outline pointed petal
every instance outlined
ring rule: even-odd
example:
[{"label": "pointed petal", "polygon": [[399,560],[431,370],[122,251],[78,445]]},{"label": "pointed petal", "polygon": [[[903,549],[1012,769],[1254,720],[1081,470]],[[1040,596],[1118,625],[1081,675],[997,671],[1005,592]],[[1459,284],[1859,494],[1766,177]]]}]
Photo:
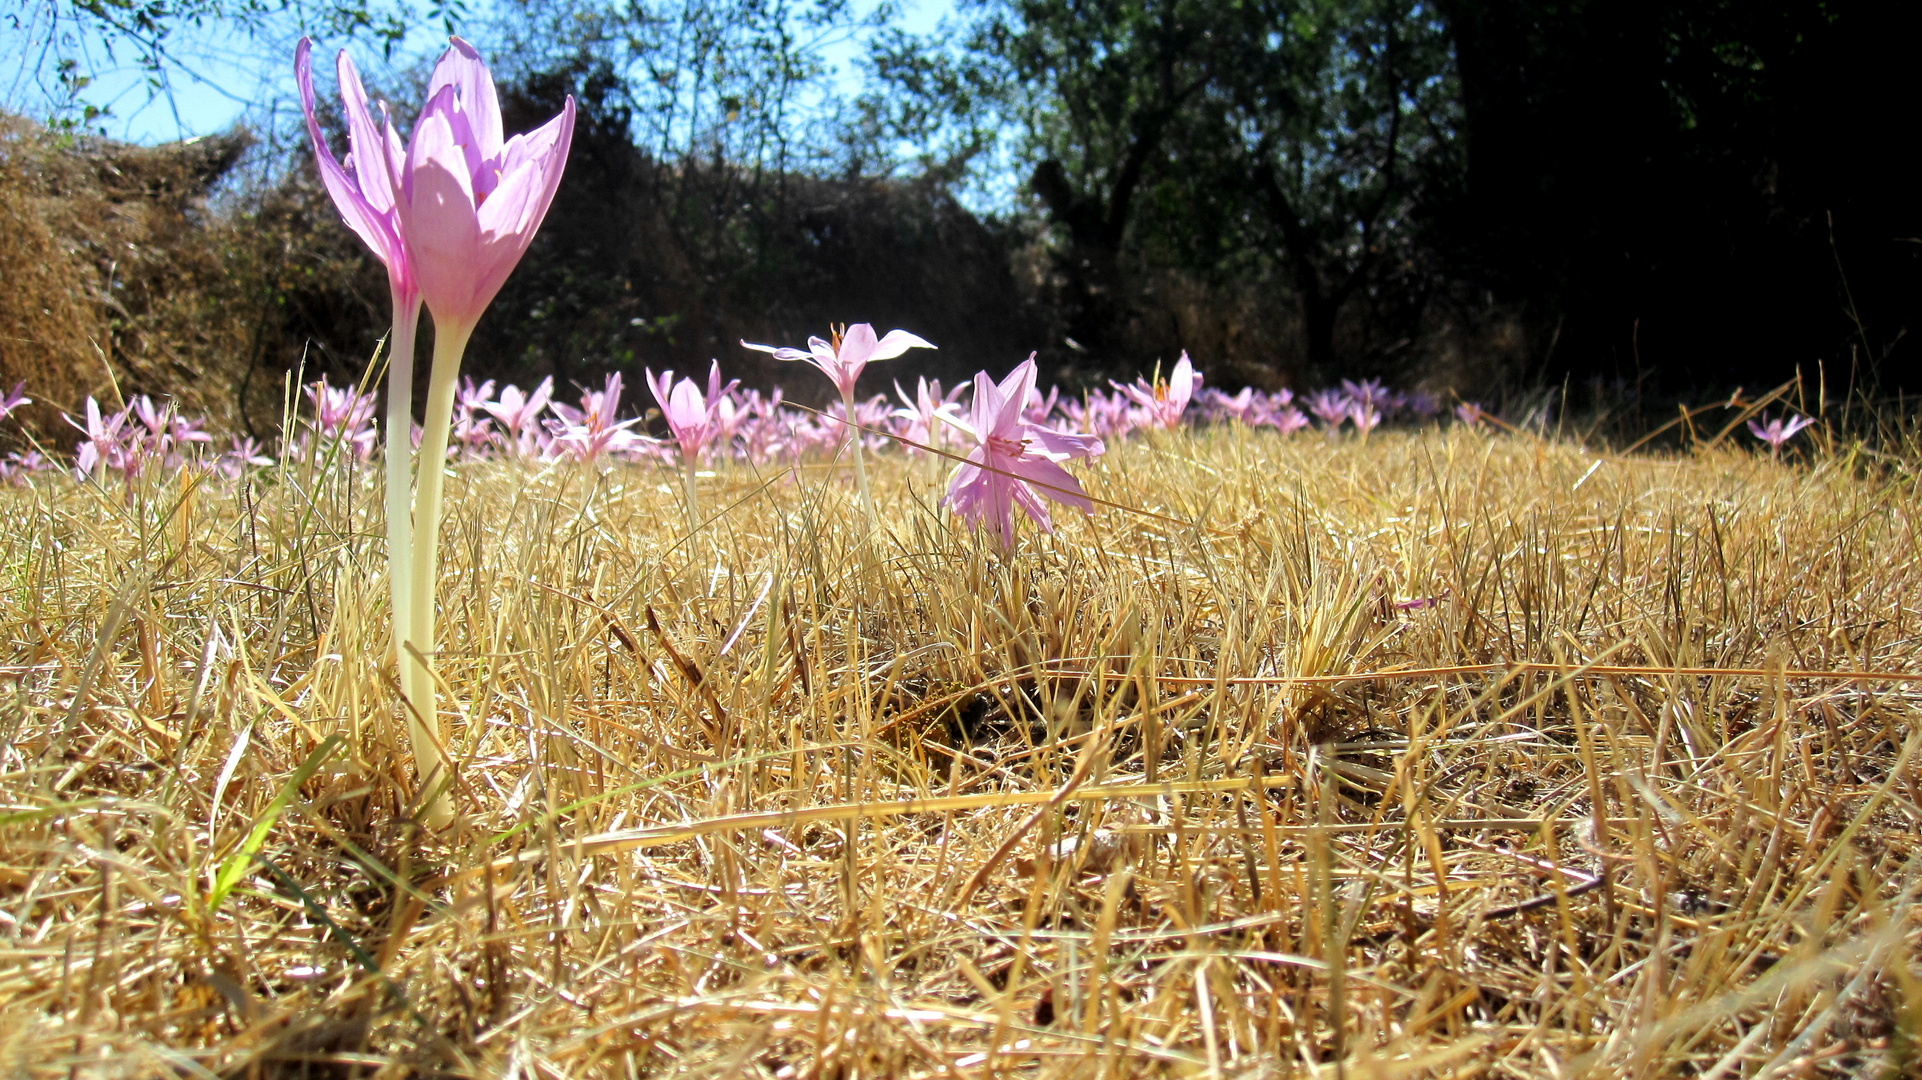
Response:
[{"label": "pointed petal", "polygon": [[480,299],[476,268],[482,266],[485,254],[470,180],[452,131],[442,114],[430,111],[419,121],[408,157],[408,194],[402,202],[402,223],[421,293],[437,324],[473,324],[493,294]]},{"label": "pointed petal", "polygon": [[459,37],[451,37],[449,48],[438,61],[430,79],[428,90],[430,98],[445,86],[454,86],[475,138],[480,156],[489,159],[499,156],[504,144],[499,102],[494,82],[477,50]]},{"label": "pointed petal", "polygon": [[343,220],[387,267],[391,278],[405,279],[407,266],[404,247],[386,219],[362,194],[359,187],[338,162],[324,140],[317,123],[311,71],[311,39],[303,38],[296,52],[296,78],[307,128],[322,181]]},{"label": "pointed petal", "polygon": [[371,207],[382,214],[391,213],[395,206],[395,195],[379,128],[374,123],[369,110],[367,96],[355,66],[346,50],[337,53],[336,71],[348,125],[351,165],[354,178],[363,196]]},{"label": "pointed petal", "polygon": [[[876,343],[871,354],[866,358],[870,361],[884,360],[898,357],[911,348],[924,348],[933,349],[937,347],[915,335],[899,329],[891,331]],[[866,327],[871,337],[872,327]]]}]

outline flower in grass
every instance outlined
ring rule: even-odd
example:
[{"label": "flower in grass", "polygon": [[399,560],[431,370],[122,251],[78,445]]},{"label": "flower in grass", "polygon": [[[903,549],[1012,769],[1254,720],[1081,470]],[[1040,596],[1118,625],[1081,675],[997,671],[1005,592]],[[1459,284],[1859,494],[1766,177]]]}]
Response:
[{"label": "flower in grass", "polygon": [[1068,401],[1061,405],[1062,412],[1075,427],[1103,438],[1121,438],[1133,429],[1141,418],[1127,395],[1121,392],[1108,393],[1096,390],[1086,394],[1081,402]]},{"label": "flower in grass", "polygon": [[213,464],[217,473],[230,479],[239,477],[251,468],[271,466],[275,463],[272,458],[267,456],[256,440],[250,437],[232,436],[230,449],[222,453]]},{"label": "flower in grass", "polygon": [[547,410],[552,397],[553,379],[549,375],[529,394],[512,384],[503,385],[498,399],[479,403],[505,430],[506,440],[513,451],[523,457],[537,456],[542,450],[541,441],[547,436],[538,421],[541,413]]},{"label": "flower in grass", "polygon": [[601,391],[584,390],[579,409],[556,402],[548,406],[561,420],[554,430],[554,448],[583,461],[593,461],[603,454],[638,451],[650,447],[653,441],[630,430],[642,418],[637,416],[624,421],[616,420],[623,388],[621,374],[608,375]]},{"label": "flower in grass", "polygon": [[97,401],[90,395],[86,398],[84,424],[68,416],[67,421],[84,435],[78,447],[75,460],[75,471],[83,479],[94,475],[104,468],[123,469],[131,456],[128,441],[123,433],[129,417],[125,409],[104,416]]},{"label": "flower in grass", "polygon": [[1133,386],[1125,386],[1111,380],[1111,385],[1134,402],[1140,411],[1147,426],[1166,428],[1177,427],[1190,400],[1203,377],[1195,369],[1187,353],[1183,351],[1166,381],[1157,380],[1151,384],[1147,380],[1138,378]]},{"label": "flower in grass", "polygon": [[1264,415],[1259,422],[1274,427],[1283,435],[1291,434],[1310,425],[1311,421],[1299,408],[1289,405],[1270,412]]},{"label": "flower in grass", "polygon": [[664,418],[686,461],[693,462],[712,443],[720,437],[722,428],[720,420],[721,405],[738,385],[738,380],[722,387],[717,361],[711,366],[706,394],[691,378],[674,383],[672,370],[667,370],[657,377],[649,370],[645,372],[646,381],[662,411]]},{"label": "flower in grass", "polygon": [[1781,447],[1798,433],[1815,422],[1810,418],[1802,416],[1771,419],[1764,413],[1758,418],[1751,418],[1747,425],[1752,435],[1769,445],[1772,456],[1778,455]]},{"label": "flower in grass", "polygon": [[10,452],[4,459],[0,459],[0,481],[15,484],[24,484],[33,474],[45,471],[51,466],[39,451]]},{"label": "flower in grass", "polygon": [[[1059,385],[1050,387],[1048,394],[1044,397],[1037,391],[1033,393],[1023,411],[1024,418],[1029,422],[1036,425],[1046,425],[1058,406],[1060,398]],[[957,392],[962,388],[957,387]]]},{"label": "flower in grass", "polygon": [[862,323],[848,327],[844,334],[832,334],[832,341],[810,336],[808,351],[741,342],[744,348],[771,354],[777,359],[787,361],[804,361],[816,367],[829,377],[844,400],[851,400],[857,380],[869,362],[894,358],[913,348],[937,348],[930,343],[907,331],[896,329],[877,339],[871,324]]},{"label": "flower in grass", "polygon": [[1485,426],[1488,422],[1491,415],[1479,403],[1463,401],[1456,406],[1454,412],[1458,422],[1477,428]]},{"label": "flower in grass", "polygon": [[493,379],[476,385],[471,377],[463,377],[456,395],[453,425],[453,438],[470,454],[479,454],[495,441],[491,418],[486,412],[485,405],[492,399],[496,385]]},{"label": "flower in grass", "polygon": [[1382,422],[1382,416],[1374,400],[1363,398],[1351,398],[1347,411],[1348,419],[1364,436]]},{"label": "flower in grass", "polygon": [[430,76],[429,98],[415,124],[411,142],[402,157],[390,126],[386,143],[395,179],[395,208],[423,298],[440,332],[453,327],[472,328],[526,251],[551,204],[568,157],[576,107],[569,95],[560,114],[538,129],[506,140],[494,80],[474,47],[456,36]]},{"label": "flower in grass", "polygon": [[357,457],[364,459],[371,455],[377,436],[372,421],[378,402],[373,393],[362,394],[354,387],[332,387],[324,378],[303,388],[314,409],[313,428],[324,442],[338,442],[351,448]]},{"label": "flower in grass", "polygon": [[1211,387],[1202,389],[1195,394],[1194,401],[1206,410],[1206,415],[1211,419],[1223,419],[1245,424],[1251,422],[1251,415],[1256,409],[1258,404],[1253,387],[1245,387],[1235,395],[1230,395],[1220,389]]},{"label": "flower in grass", "polygon": [[16,384],[4,397],[0,397],[0,419],[4,419],[20,407],[32,403],[32,399],[26,397],[23,392],[24,386],[24,381]]},{"label": "flower in grass", "polygon": [[1102,441],[1094,436],[1061,432],[1029,423],[1022,415],[1038,376],[1033,355],[997,385],[986,372],[976,374],[969,421],[944,412],[940,418],[961,431],[976,444],[953,474],[943,503],[976,528],[991,522],[998,530],[1003,550],[1012,548],[1014,537],[1013,507],[1020,506],[1044,532],[1052,530],[1049,512],[1041,496],[1091,514],[1093,506],[1074,477],[1058,463],[1103,453]]},{"label": "flower in grass", "polygon": [[1380,379],[1369,379],[1358,382],[1344,379],[1340,381],[1342,390],[1348,400],[1373,405],[1377,411],[1385,413],[1391,412],[1403,402],[1400,396],[1389,390]]},{"label": "flower in grass", "polygon": [[1349,417],[1348,409],[1350,402],[1349,396],[1338,389],[1323,389],[1310,394],[1307,399],[1309,412],[1319,419],[1330,432],[1337,430]]},{"label": "flower in grass", "polygon": [[[891,416],[905,422],[899,434],[909,443],[908,451],[912,456],[925,453],[920,447],[939,447],[944,439],[942,426],[936,422],[943,414],[958,413],[957,399],[965,390],[965,386],[958,386],[944,394],[939,380],[930,380],[918,376],[915,394],[911,398],[897,380],[894,388],[904,407],[895,410]],[[1023,413],[1031,417],[1032,409]]]}]

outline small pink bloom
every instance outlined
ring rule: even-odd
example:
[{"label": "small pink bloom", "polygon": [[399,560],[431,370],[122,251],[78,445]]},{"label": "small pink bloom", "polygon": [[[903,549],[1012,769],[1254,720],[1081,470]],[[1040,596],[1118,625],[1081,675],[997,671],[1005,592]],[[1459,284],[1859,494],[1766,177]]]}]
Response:
[{"label": "small pink bloom", "polygon": [[18,382],[8,394],[0,398],[0,419],[4,419],[17,409],[25,405],[32,403],[32,399],[26,397],[23,392],[24,382]]},{"label": "small pink bloom", "polygon": [[831,342],[815,337],[809,338],[809,351],[740,342],[744,348],[768,353],[783,361],[804,361],[815,366],[828,376],[844,399],[851,399],[857,381],[868,362],[896,358],[911,348],[937,348],[915,335],[897,328],[878,340],[871,324],[862,323],[849,327],[844,335]]},{"label": "small pink bloom", "polygon": [[1782,445],[1802,430],[1812,425],[1814,421],[1809,417],[1797,416],[1786,419],[1780,418],[1769,419],[1765,413],[1760,417],[1761,423],[1756,419],[1750,419],[1747,425],[1752,435],[1770,446],[1772,454],[1778,452]]},{"label": "small pink bloom", "polygon": [[1308,410],[1315,416],[1332,432],[1340,427],[1349,417],[1350,397],[1340,390],[1324,389],[1311,394],[1308,398]]},{"label": "small pink bloom", "polygon": [[[966,387],[958,386],[944,395],[939,381],[918,377],[915,395],[911,398],[896,381],[895,390],[905,407],[893,411],[893,417],[905,422],[900,434],[906,441],[928,447],[939,447],[943,441],[942,428],[936,421],[944,414],[958,413],[958,407],[955,403]],[[925,452],[920,447],[911,445],[908,449],[909,454],[918,455]]]},{"label": "small pink bloom", "polygon": [[1040,496],[1091,513],[1094,508],[1077,481],[1058,462],[1100,454],[1104,448],[1094,436],[1056,431],[1031,424],[1023,417],[1037,376],[1033,355],[997,385],[985,371],[975,375],[971,418],[968,422],[946,413],[939,416],[977,443],[953,475],[943,502],[976,527],[991,521],[997,526],[1003,549],[1012,549],[1014,538],[1013,508],[1018,504],[1044,532],[1052,529],[1049,511]]},{"label": "small pink bloom", "polygon": [[652,441],[627,429],[640,422],[640,416],[623,421],[616,421],[623,380],[618,372],[607,376],[603,391],[584,391],[580,409],[557,403],[548,406],[562,421],[555,434],[554,446],[583,461],[593,461],[604,453],[628,452],[647,448]]},{"label": "small pink bloom", "polygon": [[717,361],[711,365],[706,395],[690,378],[674,383],[672,370],[667,370],[657,377],[649,370],[645,372],[646,381],[662,411],[664,419],[687,460],[694,461],[721,433],[720,415],[721,406],[738,383],[721,386]]},{"label": "small pink bloom", "polygon": [[1146,379],[1138,379],[1133,386],[1125,386],[1111,381],[1111,385],[1134,402],[1143,414],[1145,423],[1154,427],[1171,428],[1179,426],[1183,413],[1203,377],[1195,370],[1187,353],[1183,351],[1166,382],[1149,383]]},{"label": "small pink bloom", "polygon": [[506,429],[506,435],[514,451],[524,457],[537,456],[538,441],[545,435],[537,419],[547,409],[552,396],[553,380],[550,376],[543,379],[530,395],[511,383],[501,389],[498,401],[481,401],[479,405]]}]

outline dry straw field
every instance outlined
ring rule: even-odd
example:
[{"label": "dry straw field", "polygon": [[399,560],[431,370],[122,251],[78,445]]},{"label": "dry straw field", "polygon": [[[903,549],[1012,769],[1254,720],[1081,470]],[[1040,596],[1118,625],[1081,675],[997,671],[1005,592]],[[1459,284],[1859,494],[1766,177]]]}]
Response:
[{"label": "dry straw field", "polygon": [[708,523],[688,538],[674,471],[463,462],[450,475],[440,599],[441,723],[459,768],[452,829],[418,830],[388,635],[377,471],[290,462],[238,483],[162,475],[101,487],[50,476],[1,492],[0,1069],[21,1077],[727,1076],[817,1078],[1067,1076],[1803,1076],[1913,1073],[1922,1057],[1922,981],[1918,981],[1922,566],[1916,490],[1904,467],[1824,448],[1780,462],[1723,444],[1664,454],[1596,452],[1573,439],[1432,429],[1337,441],[1219,427],[1123,442],[1081,475],[1110,506],[1004,554],[935,512],[942,468],[890,454],[870,464],[884,528],[875,535],[833,463],[764,472],[729,465],[701,481]]}]

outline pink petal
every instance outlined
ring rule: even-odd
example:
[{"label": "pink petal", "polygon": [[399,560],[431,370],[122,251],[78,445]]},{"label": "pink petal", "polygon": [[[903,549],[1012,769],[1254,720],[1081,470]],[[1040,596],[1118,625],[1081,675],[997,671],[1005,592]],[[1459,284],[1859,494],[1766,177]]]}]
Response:
[{"label": "pink petal", "polygon": [[430,79],[428,94],[430,98],[444,87],[451,86],[456,89],[476,142],[476,147],[481,157],[490,159],[500,155],[503,144],[503,133],[499,102],[494,82],[476,49],[459,37],[451,37],[449,48],[438,61]]},{"label": "pink petal", "polygon": [[419,121],[408,159],[408,193],[402,204],[402,221],[423,298],[439,324],[473,324],[493,294],[478,298],[477,268],[482,266],[484,252],[473,192],[460,147],[452,141],[453,132],[442,116],[431,112]]},{"label": "pink petal", "polygon": [[[937,347],[915,335],[902,330],[897,329],[891,331],[876,344],[866,360],[873,361],[897,358],[911,348],[926,348],[933,349]],[[869,335],[872,336],[872,328],[863,324]]]},{"label": "pink petal", "polygon": [[849,326],[841,339],[838,357],[843,363],[857,367],[865,365],[874,355],[877,345],[876,336],[871,324],[862,323]]},{"label": "pink petal", "polygon": [[386,266],[392,279],[403,282],[409,277],[405,248],[384,217],[362,194],[354,179],[348,176],[327,146],[316,121],[311,69],[311,40],[303,38],[296,52],[296,77],[306,124],[323,184],[347,225]]},{"label": "pink petal", "polygon": [[356,67],[345,49],[338,51],[336,63],[337,75],[348,125],[351,164],[356,182],[363,196],[372,208],[384,214],[393,211],[396,201],[391,175],[388,170],[380,130],[373,122],[368,106],[368,100]]}]

